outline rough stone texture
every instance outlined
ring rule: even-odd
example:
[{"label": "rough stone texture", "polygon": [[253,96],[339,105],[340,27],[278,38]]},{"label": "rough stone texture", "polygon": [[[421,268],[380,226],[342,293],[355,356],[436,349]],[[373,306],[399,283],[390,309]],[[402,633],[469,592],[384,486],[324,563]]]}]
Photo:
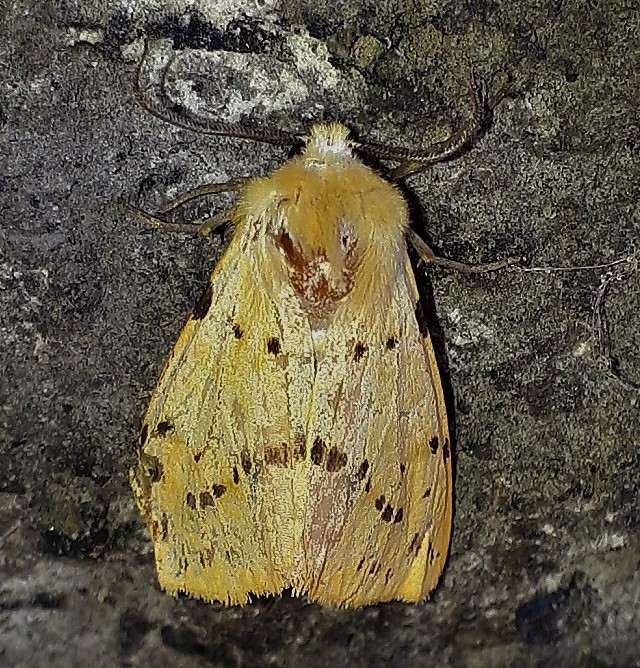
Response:
[{"label": "rough stone texture", "polygon": [[[437,319],[434,323],[455,426],[456,463],[454,533],[450,561],[433,600],[423,605],[388,604],[350,613],[322,609],[291,598],[261,600],[241,610],[168,597],[157,590],[149,539],[136,511],[127,480],[141,415],[165,358],[224,243],[150,231],[117,210],[122,193],[150,208],[195,185],[236,175],[265,173],[286,157],[280,149],[244,141],[203,137],[162,123],[134,105],[130,79],[144,39],[153,40],[147,81],[171,52],[178,56],[167,82],[168,93],[195,112],[300,131],[317,119],[342,118],[361,136],[416,147],[444,137],[468,114],[469,60],[497,87],[504,72],[515,75],[512,91],[496,110],[492,130],[467,155],[406,180],[416,222],[442,256],[480,262],[523,251],[531,267],[598,265],[631,255],[640,233],[637,78],[640,20],[636,4],[627,0],[520,3],[467,2],[230,2],[34,2],[3,2],[0,29],[0,302],[0,455],[0,664],[10,666],[389,665],[640,666],[639,482],[640,278],[633,261],[603,268],[548,273],[510,271],[470,276],[429,267]],[[606,328],[593,325],[604,314]]]}]

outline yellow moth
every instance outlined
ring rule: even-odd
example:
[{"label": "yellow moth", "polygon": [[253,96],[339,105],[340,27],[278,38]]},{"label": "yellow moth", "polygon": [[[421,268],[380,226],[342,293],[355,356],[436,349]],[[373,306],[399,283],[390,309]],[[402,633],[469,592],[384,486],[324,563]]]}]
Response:
[{"label": "yellow moth", "polygon": [[416,317],[419,299],[407,252],[408,210],[400,191],[360,161],[343,125],[335,123],[314,125],[301,153],[268,176],[247,182],[233,216],[234,237],[214,271],[203,297],[185,325],[162,374],[142,424],[138,464],[130,474],[136,500],[152,537],[160,586],[172,595],[180,592],[209,601],[245,605],[253,596],[278,594],[287,589],[321,604],[351,608],[397,599],[416,603],[428,597],[440,578],[449,550],[452,516],[451,450],[442,388],[431,339]]}]

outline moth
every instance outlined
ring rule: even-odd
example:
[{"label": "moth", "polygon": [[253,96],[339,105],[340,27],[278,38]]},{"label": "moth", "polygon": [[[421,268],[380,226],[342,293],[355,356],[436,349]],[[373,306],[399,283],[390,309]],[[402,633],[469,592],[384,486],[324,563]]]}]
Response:
[{"label": "moth", "polygon": [[[407,236],[430,261],[434,257],[410,230],[407,204],[398,188],[362,162],[344,125],[333,123],[313,126],[301,153],[265,177],[247,181],[232,218],[233,238],[211,277],[203,297],[187,321],[163,371],[142,424],[138,464],[131,472],[131,485],[153,541],[159,584],[165,591],[233,605],[247,603],[253,596],[278,595],[286,589],[321,604],[352,609],[394,599],[416,603],[427,598],[438,582],[447,559],[452,525],[451,445],[441,381],[429,332],[417,319],[419,297],[407,250]],[[459,149],[478,128],[484,106],[479,97],[471,123],[425,158],[407,157],[401,167],[405,172]]]}]

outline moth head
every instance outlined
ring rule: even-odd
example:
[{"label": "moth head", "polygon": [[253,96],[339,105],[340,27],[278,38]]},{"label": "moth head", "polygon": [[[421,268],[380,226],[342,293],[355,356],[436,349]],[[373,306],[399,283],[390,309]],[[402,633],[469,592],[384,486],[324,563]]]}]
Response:
[{"label": "moth head", "polygon": [[340,123],[334,122],[328,124],[322,123],[313,126],[310,133],[305,139],[305,146],[302,153],[302,157],[306,164],[312,166],[347,161],[353,158],[353,142],[349,140],[349,129]]}]

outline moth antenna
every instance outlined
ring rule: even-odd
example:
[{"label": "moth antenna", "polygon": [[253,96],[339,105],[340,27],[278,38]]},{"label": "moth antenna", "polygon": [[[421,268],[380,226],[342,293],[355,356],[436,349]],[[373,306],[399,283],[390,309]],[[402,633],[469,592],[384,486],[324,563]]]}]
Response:
[{"label": "moth antenna", "polygon": [[[225,136],[251,140],[279,146],[290,146],[301,141],[303,136],[283,131],[273,131],[269,132],[241,124],[231,123],[193,117],[183,108],[175,109],[157,106],[143,95],[140,83],[142,69],[148,53],[148,42],[145,41],[142,55],[134,72],[133,89],[133,96],[137,103],[150,114],[164,121],[185,129],[203,134]],[[160,73],[160,84],[161,92],[164,93],[164,84],[167,72],[173,61],[172,57]]]},{"label": "moth antenna", "polygon": [[396,160],[402,162],[390,175],[390,180],[396,180],[430,165],[446,160],[458,154],[470,145],[487,126],[491,118],[493,109],[507,93],[512,85],[509,81],[490,102],[486,83],[477,73],[475,66],[471,64],[471,78],[470,93],[472,100],[472,114],[455,133],[445,140],[433,144],[423,151],[416,151],[408,148],[382,145],[375,143],[364,143],[354,145],[364,152],[381,159]]}]

